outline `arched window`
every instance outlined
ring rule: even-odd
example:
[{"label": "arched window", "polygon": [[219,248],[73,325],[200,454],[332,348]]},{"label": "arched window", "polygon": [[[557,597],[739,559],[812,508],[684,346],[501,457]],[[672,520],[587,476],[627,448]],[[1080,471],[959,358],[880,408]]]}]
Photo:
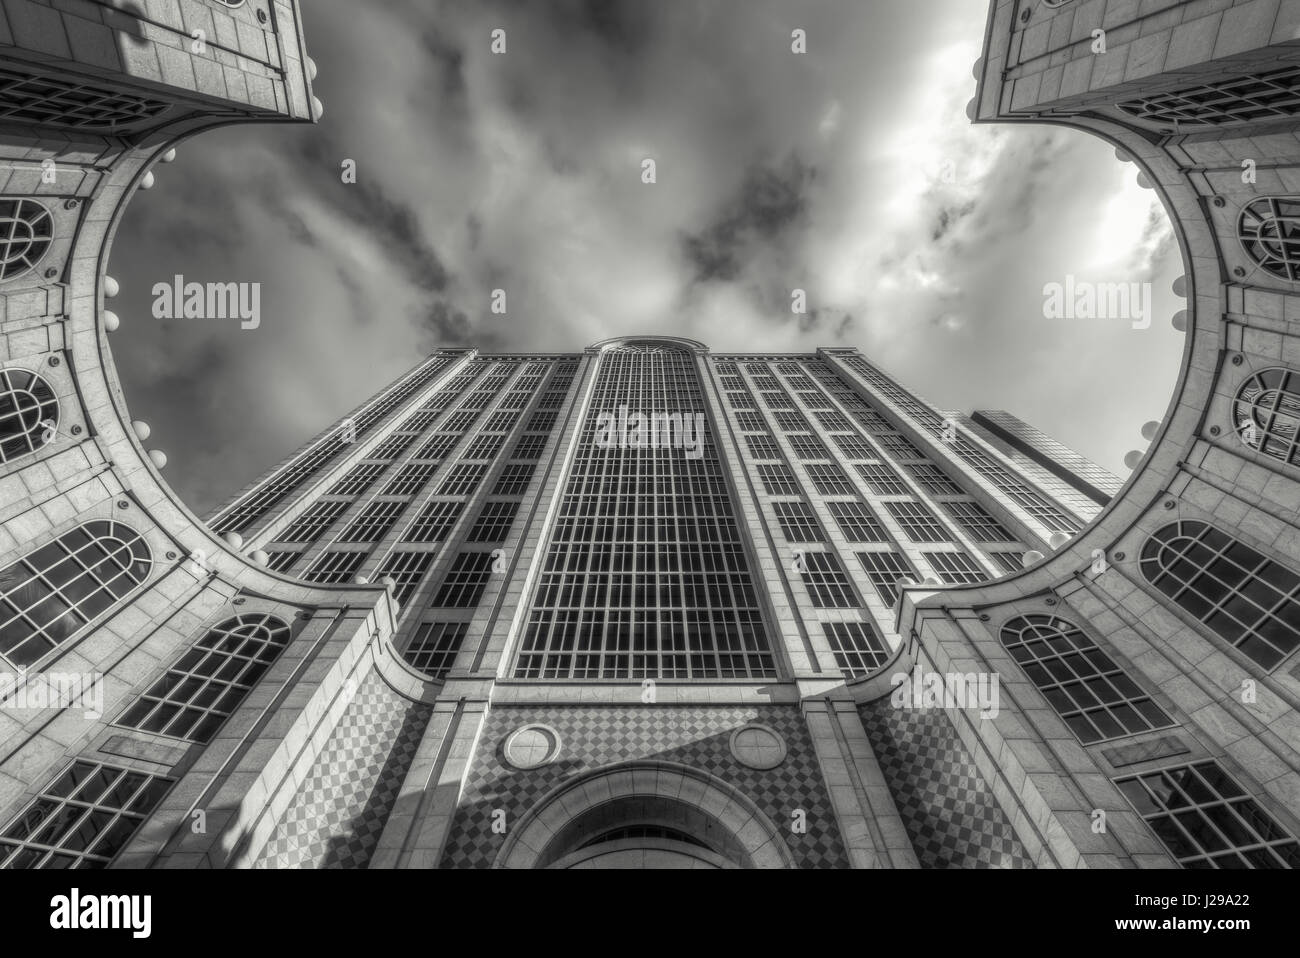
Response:
[{"label": "arched window", "polygon": [[41,376],[23,369],[0,369],[0,463],[7,462],[37,450],[53,439],[57,431],[59,419],[59,404],[54,391]]},{"label": "arched window", "polygon": [[1300,575],[1203,521],[1183,521],[1160,528],[1144,545],[1140,564],[1144,576],[1155,587],[1263,668],[1271,669],[1300,645]]},{"label": "arched window", "polygon": [[115,724],[201,743],[207,742],[239,705],[288,644],[290,636],[289,626],[278,618],[264,613],[249,613],[227,619],[211,629],[133,704]]},{"label": "arched window", "polygon": [[1268,368],[1251,377],[1238,391],[1234,409],[1234,430],[1248,444],[1274,458],[1291,465],[1300,465],[1300,375],[1285,368]]},{"label": "arched window", "polygon": [[1271,275],[1292,282],[1300,280],[1300,197],[1265,197],[1253,201],[1242,210],[1238,225],[1238,237],[1246,252],[1255,263]]},{"label": "arched window", "polygon": [[81,628],[121,600],[146,579],[152,564],[151,552],[139,533],[117,521],[99,520],[79,526],[0,571],[0,655],[19,666],[30,665],[71,638]]},{"label": "arched window", "polygon": [[1169,717],[1129,676],[1078,627],[1065,619],[1045,614],[1033,614],[1012,619],[1001,628],[1000,641],[1081,742],[1085,745],[1172,725]]},{"label": "arched window", "polygon": [[53,238],[53,217],[44,205],[33,200],[23,199],[2,199],[0,203],[0,282],[14,279],[25,274],[35,267],[45,255]]}]

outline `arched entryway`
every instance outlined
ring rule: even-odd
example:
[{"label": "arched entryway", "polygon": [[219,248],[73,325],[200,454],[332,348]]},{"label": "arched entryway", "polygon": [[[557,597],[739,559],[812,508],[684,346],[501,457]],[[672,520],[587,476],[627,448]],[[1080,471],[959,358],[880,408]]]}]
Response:
[{"label": "arched entryway", "polygon": [[708,773],[673,763],[647,762],[613,766],[573,778],[549,793],[519,822],[497,858],[496,867],[519,868],[665,868],[714,869],[795,867],[789,849],[771,821],[745,795]]}]

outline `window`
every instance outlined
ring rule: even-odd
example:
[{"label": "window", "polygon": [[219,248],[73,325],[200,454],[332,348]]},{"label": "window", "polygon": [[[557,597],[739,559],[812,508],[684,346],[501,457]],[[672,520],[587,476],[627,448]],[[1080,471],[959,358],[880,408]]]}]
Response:
[{"label": "window", "polygon": [[853,459],[876,459],[876,453],[862,437],[854,434],[837,434],[831,437],[846,457]]},{"label": "window", "polygon": [[320,583],[335,584],[352,581],[368,554],[364,552],[328,551],[321,554],[309,570],[301,577],[308,581]]},{"label": "window", "polygon": [[1171,726],[1171,720],[1150,697],[1104,652],[1080,628],[1068,621],[1048,614],[1033,614],[1012,619],[1001,628],[1000,641],[1081,743],[1085,745]]},{"label": "window", "polygon": [[884,542],[888,540],[884,530],[866,503],[859,500],[853,501],[828,501],[827,505],[846,539],[851,542]]},{"label": "window", "polygon": [[815,514],[807,503],[800,501],[796,502],[774,502],[773,506],[786,540],[792,542],[811,542],[824,541],[824,536]]},{"label": "window", "polygon": [[115,724],[144,731],[200,743],[208,742],[225,721],[243,701],[265,672],[287,646],[290,638],[290,627],[279,618],[263,613],[248,613],[228,619],[209,630],[117,720]]},{"label": "window", "polygon": [[971,538],[981,542],[1014,541],[1014,537],[986,510],[976,502],[955,502],[945,501],[940,504]]},{"label": "window", "polygon": [[511,411],[498,411],[490,416],[483,428],[487,432],[507,432],[512,429],[518,418],[518,414]]},{"label": "window", "polygon": [[820,608],[857,608],[859,604],[848,578],[836,555],[824,552],[809,552],[802,555],[803,568],[801,575],[814,606]]},{"label": "window", "polygon": [[764,403],[770,409],[794,409],[795,407],[792,399],[783,391],[777,391],[775,392],[763,392],[761,395]]},{"label": "window", "polygon": [[904,436],[896,434],[881,434],[878,439],[882,446],[895,457],[901,459],[925,459],[923,453]]},{"label": "window", "polygon": [[1235,401],[1233,426],[1236,432],[1254,448],[1280,461],[1293,465],[1300,465],[1300,379],[1294,371],[1281,368],[1269,368],[1251,377],[1239,390]]},{"label": "window", "polygon": [[80,525],[0,571],[0,654],[17,666],[28,666],[42,658],[129,594],[147,578],[152,564],[152,555],[141,535],[120,522],[101,520]]},{"label": "window", "polygon": [[441,428],[445,431],[449,432],[462,433],[469,429],[478,416],[478,411],[459,411],[449,416],[444,422]]},{"label": "window", "polygon": [[787,432],[793,432],[810,431],[810,426],[807,420],[798,412],[784,411],[774,412],[773,417],[780,428]]},{"label": "window", "polygon": [[769,432],[768,427],[766,422],[760,414],[752,412],[738,412],[736,415],[737,422],[740,429],[747,432]]},{"label": "window", "polygon": [[414,458],[422,460],[442,460],[460,438],[457,434],[434,434],[417,452]]},{"label": "window", "polygon": [[1015,573],[1023,570],[1023,557],[1024,553],[1011,551],[991,551],[986,554],[1007,573]]},{"label": "window", "polygon": [[488,468],[488,465],[472,464],[457,464],[447,473],[438,489],[436,494],[442,496],[467,495],[475,489],[483,478]]},{"label": "window", "polygon": [[392,460],[400,456],[414,441],[416,437],[412,435],[393,435],[383,441],[365,458],[380,460]]},{"label": "window", "polygon": [[757,436],[748,434],[745,439],[752,457],[757,460],[782,460],[782,455],[779,448],[773,439],[768,435]]},{"label": "window", "polygon": [[951,584],[962,584],[988,581],[989,576],[979,564],[965,552],[928,552],[922,554],[937,575],[943,582]]},{"label": "window", "polygon": [[424,464],[412,464],[403,466],[394,478],[385,487],[382,494],[388,496],[406,496],[415,494],[426,484],[437,468],[437,464],[428,463]]},{"label": "window", "polygon": [[964,494],[962,489],[938,467],[929,463],[908,465],[906,467],[926,490],[935,495],[960,495]]},{"label": "window", "polygon": [[282,573],[289,569],[299,557],[302,553],[289,551],[290,552],[272,552],[268,553],[268,559],[266,564],[266,568],[274,572]]},{"label": "window", "polygon": [[1266,670],[1274,667],[1300,645],[1300,576],[1204,521],[1184,521],[1165,526],[1150,537],[1144,545],[1139,567],[1150,584]]},{"label": "window", "polygon": [[832,431],[851,432],[853,427],[850,421],[839,412],[817,411],[814,415],[825,430]]},{"label": "window", "polygon": [[891,608],[898,599],[897,582],[904,578],[917,578],[901,555],[889,552],[858,553],[858,558],[866,570],[868,578],[885,604]]},{"label": "window", "polygon": [[468,536],[467,541],[478,543],[493,543],[504,542],[515,519],[519,504],[515,502],[486,502],[483,507],[475,523]]},{"label": "window", "polygon": [[167,107],[165,102],[117,92],[89,84],[69,82],[0,69],[0,120],[92,130],[112,130],[160,115]]},{"label": "window", "polygon": [[1259,266],[1273,276],[1292,282],[1300,281],[1300,197],[1268,197],[1255,200],[1244,207],[1238,222],[1238,237],[1248,256]]},{"label": "window", "polygon": [[1289,67],[1284,69],[1253,75],[1240,76],[1210,84],[1198,85],[1181,90],[1150,95],[1115,104],[1120,111],[1136,118],[1171,124],[1198,124],[1217,125],[1281,118],[1293,118],[1300,114],[1300,68]]},{"label": "window", "polygon": [[1242,869],[1300,869],[1300,845],[1215,761],[1206,761],[1161,769],[1153,772],[1114,780],[1116,785],[1180,865],[1191,868]]},{"label": "window", "polygon": [[397,427],[398,432],[411,433],[419,433],[433,423],[440,414],[436,411],[426,411],[415,412]]},{"label": "window", "polygon": [[838,623],[827,622],[822,624],[824,634],[833,653],[837,664],[845,678],[858,678],[871,674],[881,667],[890,658],[890,651],[874,626],[867,622],[856,622]]},{"label": "window", "polygon": [[818,492],[824,495],[856,495],[856,490],[849,478],[839,466],[834,464],[809,464],[804,467]]},{"label": "window", "polygon": [[909,491],[899,475],[888,466],[881,464],[855,464],[855,468],[866,482],[871,490],[878,495],[886,496],[891,495],[906,495]]},{"label": "window", "polygon": [[890,431],[895,427],[877,411],[869,409],[859,409],[854,412],[855,417],[864,428],[874,433]]},{"label": "window", "polygon": [[525,435],[518,440],[511,453],[511,458],[519,460],[534,460],[539,458],[545,446],[547,437],[543,435]]},{"label": "window", "polygon": [[375,502],[368,505],[363,511],[347,528],[340,537],[341,542],[358,543],[377,542],[384,536],[397,520],[405,505],[399,502]]},{"label": "window", "polygon": [[480,435],[471,442],[461,458],[469,460],[491,460],[496,456],[504,443],[505,437],[500,435]]},{"label": "window", "polygon": [[318,501],[309,507],[298,519],[294,521],[277,541],[296,543],[315,541],[347,508],[350,503],[339,501]]},{"label": "window", "polygon": [[429,502],[404,534],[403,541],[425,543],[442,541],[459,517],[464,507],[462,502]]},{"label": "window", "polygon": [[914,542],[939,542],[951,540],[951,535],[927,508],[917,502],[886,502],[885,506],[901,526],[908,539]]},{"label": "window", "polygon": [[[60,418],[59,403],[53,390],[43,378],[36,374],[23,369],[0,369],[0,463],[8,462],[39,449],[55,439]],[[4,260],[0,257],[0,280],[3,278]],[[3,257],[3,239],[0,237],[0,256]]]},{"label": "window", "polygon": [[458,553],[451,570],[447,573],[431,606],[442,608],[473,608],[479,603],[492,573],[493,555],[487,552]]},{"label": "window", "polygon": [[788,438],[800,460],[831,459],[830,455],[825,445],[818,439],[812,436],[793,435]]},{"label": "window", "polygon": [[798,495],[800,490],[788,466],[782,464],[776,465],[760,464],[757,468],[762,482],[768,495]]},{"label": "window", "polygon": [[756,409],[755,403],[747,392],[730,392],[726,394],[729,402],[733,409],[744,410],[752,410]]},{"label": "window", "polygon": [[0,869],[98,869],[108,865],[156,808],[174,780],[105,764],[76,760],[0,832]]},{"label": "window", "polygon": [[452,667],[468,630],[468,623],[456,623],[438,622],[434,623],[422,623],[403,654],[407,662],[414,668],[434,679],[444,679]]},{"label": "window", "polygon": [[[32,270],[43,258],[52,242],[54,229],[53,217],[44,205],[33,200],[24,199],[18,200],[0,200],[0,282],[16,279]],[[0,70],[0,84],[6,71]]]},{"label": "window", "polygon": [[534,412],[527,425],[527,430],[538,432],[549,432],[554,426],[557,416],[555,411]]},{"label": "window", "polygon": [[359,495],[368,489],[387,466],[381,463],[361,463],[353,468],[349,473],[329,490],[329,495],[346,496]]},{"label": "window", "polygon": [[400,605],[404,605],[419,584],[434,558],[434,552],[394,552],[386,558],[376,573],[376,580],[381,582],[386,578],[392,578],[395,584],[394,597]]},{"label": "window", "polygon": [[504,466],[492,491],[492,495],[522,495],[526,490],[533,477],[536,467],[531,464],[514,463]]}]

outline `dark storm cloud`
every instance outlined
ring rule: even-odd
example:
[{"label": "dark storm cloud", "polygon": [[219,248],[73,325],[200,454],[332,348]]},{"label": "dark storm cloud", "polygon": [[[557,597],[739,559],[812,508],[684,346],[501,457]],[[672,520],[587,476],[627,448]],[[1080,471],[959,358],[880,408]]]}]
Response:
[{"label": "dark storm cloud", "polygon": [[702,231],[682,238],[682,252],[690,266],[695,282],[732,281],[739,277],[747,264],[764,246],[780,243],[794,227],[806,222],[807,200],[805,193],[815,174],[796,156],[789,157],[779,168],[753,164],[747,171],[736,196],[724,206],[716,220]]}]

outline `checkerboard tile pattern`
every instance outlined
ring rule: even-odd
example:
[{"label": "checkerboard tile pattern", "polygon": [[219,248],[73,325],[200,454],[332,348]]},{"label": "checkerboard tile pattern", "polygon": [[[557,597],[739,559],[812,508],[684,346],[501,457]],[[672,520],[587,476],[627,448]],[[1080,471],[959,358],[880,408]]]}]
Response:
[{"label": "checkerboard tile pattern", "polygon": [[[493,708],[486,720],[440,866],[446,868],[486,868],[492,865],[507,836],[493,832],[493,812],[504,810],[507,824],[518,822],[546,793],[567,778],[619,762],[650,759],[679,763],[708,772],[743,792],[772,820],[802,868],[848,868],[849,864],[807,729],[798,709],[778,706],[744,707],[671,707],[649,706],[575,707],[502,706]],[[562,740],[561,756],[549,765],[521,772],[503,763],[502,742],[512,730],[529,723],[543,723],[556,729]],[[752,721],[771,727],[787,741],[788,756],[781,766],[764,772],[738,764],[729,751],[730,732]],[[796,809],[806,811],[807,833],[795,834],[790,826]]]},{"label": "checkerboard tile pattern", "polygon": [[366,868],[432,713],[428,706],[415,705],[398,695],[373,670],[361,685],[296,797],[253,866],[261,868]]},{"label": "checkerboard tile pattern", "polygon": [[922,868],[1030,868],[1035,867],[942,709],[895,709],[887,697],[859,708],[860,715]]}]

